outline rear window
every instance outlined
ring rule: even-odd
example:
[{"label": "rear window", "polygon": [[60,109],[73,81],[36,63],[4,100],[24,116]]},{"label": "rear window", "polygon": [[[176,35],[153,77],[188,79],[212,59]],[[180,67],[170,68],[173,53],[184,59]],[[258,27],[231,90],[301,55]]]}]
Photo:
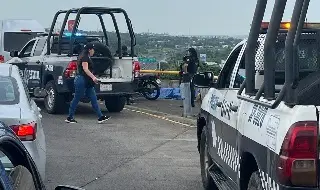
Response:
[{"label": "rear window", "polygon": [[26,43],[32,39],[37,36],[38,33],[36,32],[5,32],[4,35],[4,51],[10,52],[15,50],[20,51]]},{"label": "rear window", "polygon": [[0,105],[9,105],[18,104],[19,102],[19,90],[17,82],[13,77],[5,76],[0,76]]},{"label": "rear window", "polygon": [[[99,39],[101,38],[95,37],[77,36],[75,37],[74,38],[74,54],[80,54],[81,51],[83,46],[89,42],[100,41],[100,42],[103,40]],[[70,37],[63,37],[61,41],[61,46],[60,46],[62,55],[63,54],[69,54],[70,52]],[[58,37],[54,37],[53,43],[51,49],[51,53],[58,53]]]},{"label": "rear window", "polygon": [[[298,48],[298,59],[300,72],[304,72],[308,71],[311,72],[318,71],[320,67],[319,65],[318,56],[318,43],[316,39],[304,39],[300,41]],[[285,69],[285,42],[283,41],[279,43],[277,43],[275,52],[276,64],[276,70],[280,71],[284,71]]]}]

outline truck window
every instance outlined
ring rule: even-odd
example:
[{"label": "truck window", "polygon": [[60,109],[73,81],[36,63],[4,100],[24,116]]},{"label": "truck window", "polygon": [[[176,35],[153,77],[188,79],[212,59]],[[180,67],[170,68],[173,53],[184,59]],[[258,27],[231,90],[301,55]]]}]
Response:
[{"label": "truck window", "polygon": [[20,57],[29,57],[31,56],[31,52],[36,41],[37,40],[33,40],[31,41],[24,47],[20,53]]},{"label": "truck window", "polygon": [[240,88],[240,87],[243,82],[245,78],[245,56],[242,56],[239,66],[237,70],[237,74],[236,74],[233,86],[233,88]]},{"label": "truck window", "polygon": [[232,73],[234,69],[236,63],[240,52],[242,48],[242,45],[238,47],[233,51],[232,51],[223,68],[221,72],[217,83],[219,88],[229,88],[231,81]]},{"label": "truck window", "polygon": [[[299,63],[299,81],[311,73],[317,71],[319,71],[320,67],[318,63],[318,43],[316,39],[301,39],[298,48],[297,56],[298,54],[297,59]],[[285,40],[281,40],[276,43],[275,50],[275,62],[276,60],[275,77],[276,91],[280,91],[285,81]],[[256,70],[255,81],[256,85],[256,89],[259,89],[261,85],[264,80],[264,70],[263,66],[264,62],[264,58],[263,55],[256,55],[256,64],[255,68]],[[263,50],[263,46],[260,46],[260,52],[264,51]]]},{"label": "truck window", "polygon": [[46,43],[46,38],[40,38],[37,43],[36,48],[35,46],[34,56],[40,56],[42,53]]},{"label": "truck window", "polygon": [[37,33],[35,32],[5,32],[4,35],[4,51],[6,51],[8,52],[16,50],[17,51],[21,50],[26,43],[30,40],[37,36]]}]

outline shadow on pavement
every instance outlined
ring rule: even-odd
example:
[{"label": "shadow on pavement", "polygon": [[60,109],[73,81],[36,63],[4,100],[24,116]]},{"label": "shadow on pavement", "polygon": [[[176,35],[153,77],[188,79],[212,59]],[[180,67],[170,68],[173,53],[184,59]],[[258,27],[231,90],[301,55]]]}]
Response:
[{"label": "shadow on pavement", "polygon": [[[95,113],[93,109],[92,108],[90,103],[79,103],[79,104],[76,110],[76,115],[86,115],[91,114],[95,115]],[[41,110],[45,111],[44,103],[43,100],[39,99],[35,99],[36,104],[41,108]],[[103,114],[109,114],[108,110],[105,108],[104,104],[100,104],[100,107]],[[56,114],[59,115],[67,115],[68,113],[69,104],[67,104],[67,108],[65,109],[64,113]]]}]

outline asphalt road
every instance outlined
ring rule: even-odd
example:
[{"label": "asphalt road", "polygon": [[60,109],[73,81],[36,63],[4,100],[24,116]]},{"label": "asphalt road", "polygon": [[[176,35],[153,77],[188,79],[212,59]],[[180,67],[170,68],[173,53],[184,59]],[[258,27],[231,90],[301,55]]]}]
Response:
[{"label": "asphalt road", "polygon": [[[199,155],[196,149],[196,132],[195,128],[185,127],[181,125],[150,116],[125,110],[121,113],[111,114],[111,119],[105,124],[98,124],[95,116],[89,105],[83,104],[79,106],[76,116],[79,124],[66,124],[64,121],[66,115],[49,115],[43,111],[43,121],[47,144],[47,164],[46,185],[49,190],[60,184],[79,186],[89,190],[129,190],[133,189],[172,190],[191,190],[202,189],[199,165]],[[43,109],[42,103],[37,102],[39,107]]]}]

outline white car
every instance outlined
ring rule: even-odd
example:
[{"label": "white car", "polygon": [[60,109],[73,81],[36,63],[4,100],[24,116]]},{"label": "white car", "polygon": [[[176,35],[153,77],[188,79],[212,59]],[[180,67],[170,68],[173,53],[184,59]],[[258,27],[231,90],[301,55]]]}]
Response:
[{"label": "white car", "polygon": [[[12,129],[22,142],[32,157],[43,180],[45,177],[46,151],[46,147],[44,131],[42,126],[40,109],[36,104],[29,96],[25,83],[17,66],[9,64],[0,64],[0,121],[7,125]],[[8,168],[11,163],[7,158],[0,155],[0,158],[3,164],[7,164],[6,168]]]}]

